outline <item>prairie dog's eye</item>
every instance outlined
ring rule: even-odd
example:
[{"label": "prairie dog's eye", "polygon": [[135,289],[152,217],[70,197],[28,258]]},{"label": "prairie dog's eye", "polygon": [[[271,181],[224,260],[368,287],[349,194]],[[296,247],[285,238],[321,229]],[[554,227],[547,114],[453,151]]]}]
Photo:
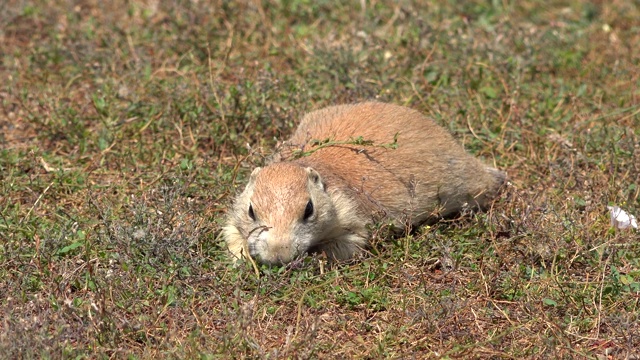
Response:
[{"label": "prairie dog's eye", "polygon": [[248,216],[254,221],[256,221],[256,219],[255,214],[251,203],[249,206],[248,212]]},{"label": "prairie dog's eye", "polygon": [[313,203],[310,199],[305,207],[305,211],[303,216],[303,220],[307,220],[313,215],[314,209]]}]

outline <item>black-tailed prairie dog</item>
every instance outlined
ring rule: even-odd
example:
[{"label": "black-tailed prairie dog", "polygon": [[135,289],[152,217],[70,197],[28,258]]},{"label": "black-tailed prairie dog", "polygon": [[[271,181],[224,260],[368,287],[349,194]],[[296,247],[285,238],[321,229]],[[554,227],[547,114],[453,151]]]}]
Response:
[{"label": "black-tailed prairie dog", "polygon": [[504,173],[483,163],[465,152],[446,130],[418,112],[405,107],[377,102],[368,102],[351,105],[332,106],[306,114],[293,135],[283,146],[276,161],[253,171],[244,191],[238,195],[229,211],[223,234],[231,253],[239,259],[249,255],[260,263],[283,264],[311,252],[323,252],[331,259],[346,260],[367,247],[370,225],[379,222],[389,223],[399,232],[459,211],[465,207],[484,208],[496,196],[505,179]]}]

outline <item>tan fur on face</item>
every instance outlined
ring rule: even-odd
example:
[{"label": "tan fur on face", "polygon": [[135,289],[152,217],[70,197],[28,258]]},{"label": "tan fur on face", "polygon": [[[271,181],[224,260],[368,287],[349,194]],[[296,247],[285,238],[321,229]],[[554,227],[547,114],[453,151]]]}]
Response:
[{"label": "tan fur on face", "polygon": [[256,179],[253,193],[251,197],[251,201],[254,205],[257,217],[265,220],[274,227],[279,228],[288,226],[294,219],[289,216],[284,216],[286,211],[303,210],[306,205],[309,198],[307,186],[307,172],[301,167],[286,163],[282,163],[277,166],[266,167],[261,170]]},{"label": "tan fur on face", "polygon": [[[238,257],[246,256],[248,250],[261,261],[268,263],[288,262],[310,250],[317,250],[339,259],[349,258],[366,245],[368,236],[365,225],[380,221],[391,222],[399,230],[425,223],[461,210],[465,206],[483,209],[495,197],[505,178],[504,173],[487,166],[464,151],[446,131],[416,111],[395,105],[379,103],[358,104],[330,107],[307,114],[281,153],[280,160],[254,172],[244,192],[238,196],[231,211],[224,235],[232,253]],[[311,140],[351,141],[358,137],[373,142],[374,146],[343,144],[317,149]],[[311,198],[316,212],[312,221],[302,221],[305,207]],[[292,154],[297,148],[311,153],[297,159]],[[250,203],[254,209],[258,221],[252,221],[247,214]],[[380,145],[391,145],[397,137],[397,149],[392,149]]]}]

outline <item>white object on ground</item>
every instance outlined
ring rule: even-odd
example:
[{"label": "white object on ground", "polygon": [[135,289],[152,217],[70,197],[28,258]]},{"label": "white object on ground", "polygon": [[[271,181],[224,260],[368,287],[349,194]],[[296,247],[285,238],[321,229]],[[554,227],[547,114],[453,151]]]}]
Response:
[{"label": "white object on ground", "polygon": [[635,216],[628,213],[617,206],[607,206],[610,213],[611,225],[618,229],[625,229],[629,227],[638,228],[637,221]]}]

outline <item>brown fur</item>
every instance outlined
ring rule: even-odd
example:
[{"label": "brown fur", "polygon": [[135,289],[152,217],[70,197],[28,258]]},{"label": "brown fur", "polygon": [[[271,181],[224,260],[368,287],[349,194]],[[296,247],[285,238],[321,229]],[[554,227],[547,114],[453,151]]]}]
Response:
[{"label": "brown fur", "polygon": [[[459,211],[466,206],[483,209],[494,198],[505,179],[504,173],[487,166],[464,151],[448,132],[418,112],[404,107],[388,104],[372,102],[330,107],[307,114],[280,154],[280,159],[264,168],[255,169],[245,191],[239,195],[231,210],[224,234],[231,252],[239,258],[250,254],[265,263],[285,263],[311,250],[324,252],[331,257],[345,260],[367,245],[368,234],[366,225],[382,220],[391,222],[397,229],[404,230],[407,225],[416,226]],[[349,143],[337,144],[318,149],[313,140]],[[303,220],[308,201],[313,202],[314,212],[312,217]],[[358,137],[374,143],[371,145],[353,145]],[[248,214],[250,203],[257,220],[252,220]],[[307,151],[307,156],[296,157],[295,150]],[[390,147],[397,140],[397,148]]]}]

